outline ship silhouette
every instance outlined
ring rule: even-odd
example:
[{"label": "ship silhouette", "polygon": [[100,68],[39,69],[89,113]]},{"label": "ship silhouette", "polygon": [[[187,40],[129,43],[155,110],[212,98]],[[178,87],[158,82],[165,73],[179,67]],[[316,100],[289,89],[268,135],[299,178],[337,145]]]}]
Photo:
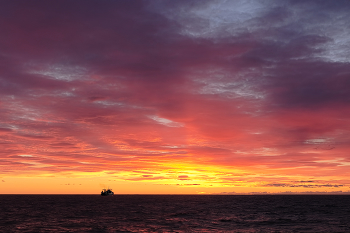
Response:
[{"label": "ship silhouette", "polygon": [[108,188],[109,189],[104,189],[101,191],[101,195],[104,196],[114,195],[114,191],[113,193],[112,189]]}]

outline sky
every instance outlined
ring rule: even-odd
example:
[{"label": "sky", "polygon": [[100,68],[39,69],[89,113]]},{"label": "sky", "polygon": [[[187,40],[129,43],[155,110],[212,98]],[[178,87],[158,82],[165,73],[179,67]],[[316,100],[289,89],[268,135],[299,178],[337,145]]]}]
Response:
[{"label": "sky", "polygon": [[17,0],[0,1],[0,194],[98,194],[102,188],[111,187],[116,194],[247,194],[280,193],[350,193],[350,2],[346,0],[329,1],[267,0],[196,0],[102,1],[80,0],[70,1]]}]

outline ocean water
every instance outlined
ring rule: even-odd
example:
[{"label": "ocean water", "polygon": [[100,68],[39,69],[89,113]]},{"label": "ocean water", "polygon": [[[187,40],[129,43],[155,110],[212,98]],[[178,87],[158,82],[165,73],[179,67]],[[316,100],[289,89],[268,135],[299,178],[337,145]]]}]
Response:
[{"label": "ocean water", "polygon": [[89,195],[0,195],[0,232],[149,232],[350,232],[350,196],[342,195],[325,196],[317,195],[276,195],[232,196],[188,195],[119,195],[111,196]]}]

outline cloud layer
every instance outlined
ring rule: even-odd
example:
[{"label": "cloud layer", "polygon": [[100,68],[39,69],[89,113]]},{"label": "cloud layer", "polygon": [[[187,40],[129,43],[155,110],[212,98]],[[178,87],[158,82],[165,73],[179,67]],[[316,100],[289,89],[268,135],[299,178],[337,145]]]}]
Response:
[{"label": "cloud layer", "polygon": [[[0,9],[0,121],[0,164],[2,176],[88,172],[110,172],[125,180],[163,181],[178,184],[196,184],[238,186],[326,188],[347,187],[349,174],[350,106],[350,25],[350,3],[346,1],[114,1],[85,1],[29,1],[2,2]],[[295,180],[316,179],[318,184],[295,184]]]}]

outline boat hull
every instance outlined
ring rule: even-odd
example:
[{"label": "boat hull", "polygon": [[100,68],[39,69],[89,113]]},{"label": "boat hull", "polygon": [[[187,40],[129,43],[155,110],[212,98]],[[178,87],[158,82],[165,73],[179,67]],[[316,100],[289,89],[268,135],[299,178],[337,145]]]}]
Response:
[{"label": "boat hull", "polygon": [[114,193],[101,193],[101,196],[109,196],[114,195]]}]

